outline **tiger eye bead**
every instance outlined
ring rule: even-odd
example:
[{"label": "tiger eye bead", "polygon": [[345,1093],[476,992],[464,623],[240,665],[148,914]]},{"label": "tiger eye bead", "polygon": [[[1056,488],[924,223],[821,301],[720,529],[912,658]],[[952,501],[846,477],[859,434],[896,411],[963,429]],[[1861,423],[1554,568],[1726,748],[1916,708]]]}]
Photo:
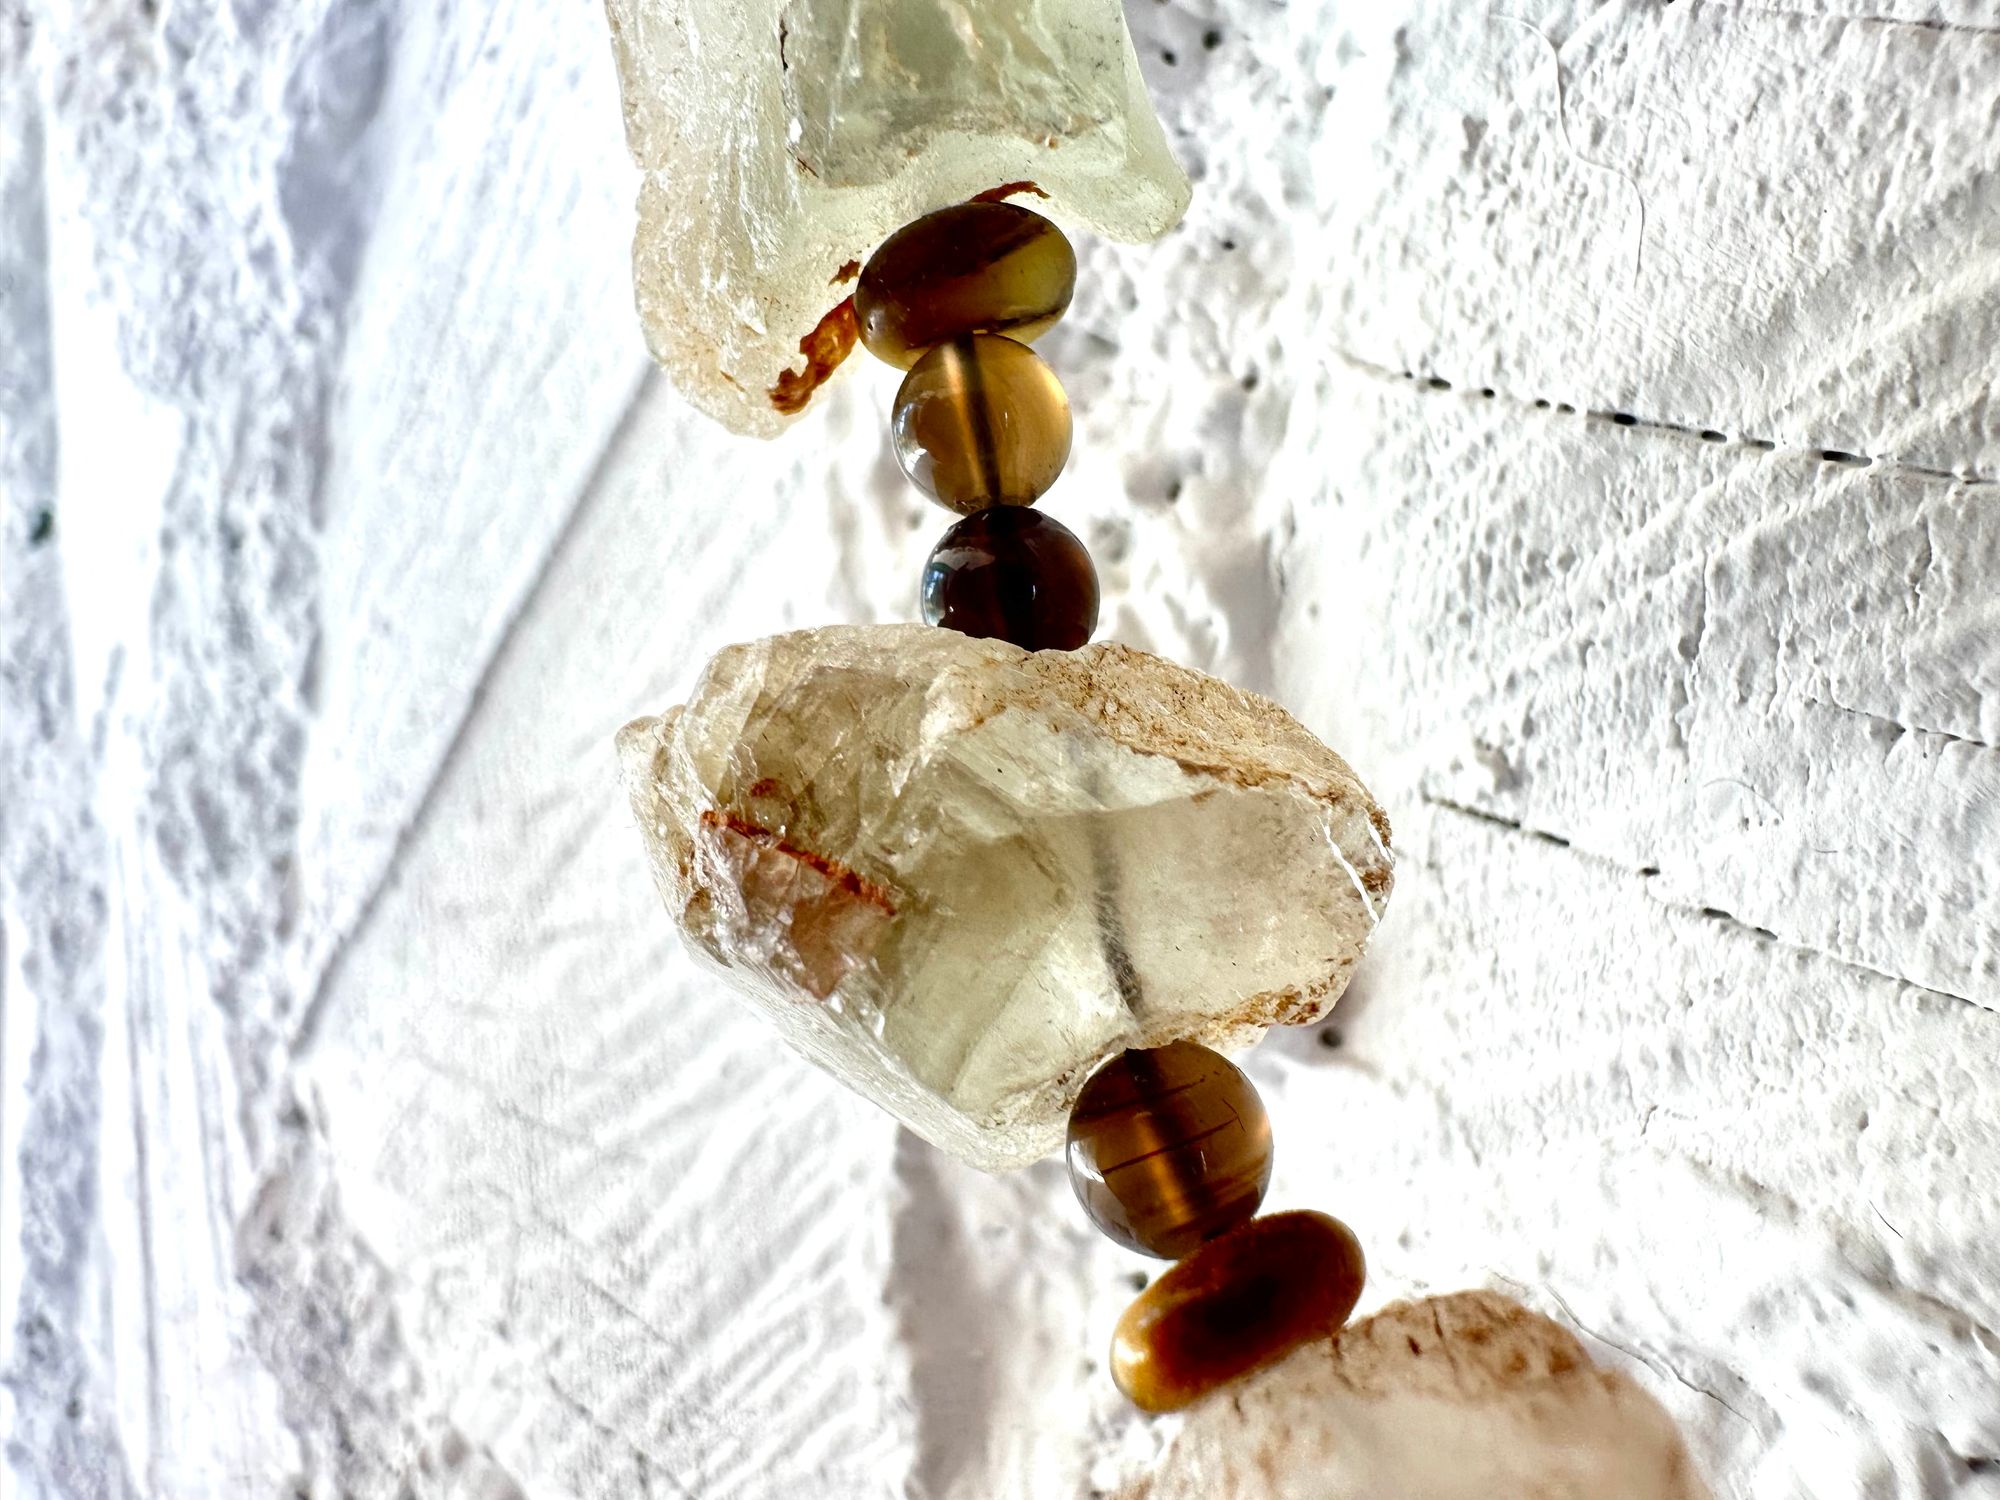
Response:
[{"label": "tiger eye bead", "polygon": [[1095,570],[1081,541],[1060,523],[1030,507],[1000,505],[980,512],[949,527],[928,558],[922,579],[921,608],[924,621],[973,636],[1005,640],[1029,650],[1071,650],[1086,644],[1095,628],[1099,596]]},{"label": "tiger eye bead", "polygon": [[893,445],[901,467],[915,484],[948,508],[967,516],[995,504],[1030,504],[1056,482],[1069,455],[1073,425],[1067,397],[1053,372],[1033,351],[1005,336],[977,334],[959,337],[930,350],[910,370],[897,393],[892,418]]},{"label": "tiger eye bead", "polygon": [[1084,1085],[1069,1119],[1066,1156],[1071,1184],[1086,1213],[1105,1234],[1130,1249],[1165,1258],[1180,1258],[1252,1217],[1263,1199],[1272,1168],[1272,1139],[1267,1115],[1249,1079],[1222,1055],[1192,1042],[1179,1041],[1151,1050],[1129,1050],[1101,1066]]},{"label": "tiger eye bead", "polygon": [[1323,1213],[1287,1212],[1249,1221],[1163,1273],[1127,1309],[1113,1331],[1110,1364],[1115,1383],[1137,1405],[1150,1413],[1180,1409],[1219,1386],[1279,1360],[1304,1343],[1336,1333],[1352,1313],[1366,1280],[1362,1249],[1348,1226]]},{"label": "tiger eye bead", "polygon": [[934,212],[898,230],[879,246],[862,271],[853,297],[861,339],[870,351],[891,365],[908,369],[930,348],[966,333],[994,331],[1030,343],[1056,322],[1070,303],[1076,276],[1075,252],[1054,223],[1026,209],[1007,202],[968,202]]}]

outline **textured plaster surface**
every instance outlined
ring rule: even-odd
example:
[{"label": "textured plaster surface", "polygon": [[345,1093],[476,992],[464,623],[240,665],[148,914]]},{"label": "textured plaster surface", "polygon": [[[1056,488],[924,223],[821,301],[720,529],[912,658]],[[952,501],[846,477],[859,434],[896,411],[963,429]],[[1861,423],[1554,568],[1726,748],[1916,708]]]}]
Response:
[{"label": "textured plaster surface", "polygon": [[[610,736],[631,715],[676,698],[718,644],[812,623],[908,618],[917,565],[944,518],[901,484],[881,434],[892,375],[861,365],[773,445],[729,438],[647,373],[624,264],[634,194],[601,14],[588,5],[46,3],[0,11],[0,1482],[19,1496],[1086,1496],[1138,1473],[1169,1431],[1120,1408],[1100,1348],[1142,1265],[1086,1232],[1053,1163],[994,1180],[957,1168],[780,1049],[674,948],[616,786]],[[1558,1318],[1667,1405],[1723,1496],[2000,1494],[2000,110],[2000,16],[1990,4],[1135,4],[1140,58],[1196,190],[1186,223],[1150,248],[1084,241],[1077,307],[1042,346],[1077,403],[1076,459],[1045,504],[1091,544],[1106,584],[1105,633],[1276,695],[1347,756],[1392,814],[1403,856],[1395,905],[1355,989],[1323,1027],[1276,1035],[1248,1057],[1279,1135],[1272,1203],[1339,1212],[1370,1247],[1370,1307],[1407,1294],[1491,1284]]]}]

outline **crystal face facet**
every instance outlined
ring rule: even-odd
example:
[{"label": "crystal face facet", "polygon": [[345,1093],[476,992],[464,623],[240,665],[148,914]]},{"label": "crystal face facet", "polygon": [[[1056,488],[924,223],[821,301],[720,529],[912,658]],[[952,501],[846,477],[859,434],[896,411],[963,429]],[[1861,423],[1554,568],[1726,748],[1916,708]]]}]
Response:
[{"label": "crystal face facet", "polygon": [[1159,658],[1106,642],[1071,653],[1039,653],[917,625],[825,627],[724,649],[708,664],[685,707],[628,725],[618,737],[624,777],[661,893],[691,949],[729,978],[790,1043],[938,1146],[989,1170],[1023,1165],[1060,1146],[1069,1109],[1090,1070],[1115,1052],[1187,1038],[1223,1049],[1248,1044],[1273,1023],[1315,1020],[1336,1001],[1389,896],[1388,821],[1345,763],[1275,704]]},{"label": "crystal face facet", "polygon": [[1087,1214],[1104,1233],[1129,1249],[1169,1259],[1183,1257],[1256,1214],[1273,1168],[1270,1120],[1252,1083],[1230,1061],[1207,1048],[1184,1041],[1145,1051],[1127,1051],[1105,1063],[1086,1083],[1069,1118],[1066,1155],[1072,1186]]},{"label": "crystal face facet", "polygon": [[1070,304],[1076,277],[1076,258],[1068,240],[1051,221],[1008,202],[970,202],[939,210],[897,231],[871,256],[856,285],[855,302],[861,340],[880,359],[905,370],[938,344],[972,333],[997,333],[1028,344],[1054,324]]},{"label": "crystal face facet", "polygon": [[899,462],[911,481],[950,510],[968,516],[995,504],[1031,504],[1054,484],[1069,458],[1073,424],[1067,396],[1053,372],[1033,351],[1007,337],[975,334],[957,338],[931,349],[909,372],[896,395],[891,422],[892,441]]},{"label": "crystal face facet", "polygon": [[867,186],[893,176],[907,155],[947,132],[984,133],[997,127],[1031,138],[1083,136],[1119,146],[1127,129],[1124,78],[1113,64],[1126,37],[1121,14],[1104,6],[1055,5],[1043,0],[985,0],[975,7],[956,0],[788,0],[780,9],[787,136],[815,179],[839,187]]},{"label": "crystal face facet", "polygon": [[1010,184],[1035,184],[1052,216],[1115,239],[1149,241],[1179,220],[1190,191],[1146,95],[1118,0],[1007,0],[975,7],[942,0],[606,0],[630,151],[643,174],[633,255],[636,300],[650,351],[691,402],[738,432],[773,435],[800,406],[798,372],[813,361],[813,334],[849,291],[840,276],[898,229],[930,212]]}]

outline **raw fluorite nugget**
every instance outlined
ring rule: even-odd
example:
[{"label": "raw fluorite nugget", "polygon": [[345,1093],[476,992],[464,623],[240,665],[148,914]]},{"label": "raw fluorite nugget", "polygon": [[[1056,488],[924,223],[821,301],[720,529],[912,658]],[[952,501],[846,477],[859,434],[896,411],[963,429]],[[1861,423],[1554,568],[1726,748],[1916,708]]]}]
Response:
[{"label": "raw fluorite nugget", "polygon": [[687,705],[629,725],[618,736],[624,776],[661,892],[691,948],[733,981],[792,1044],[936,1145],[988,1170],[1021,1166],[1060,1146],[1072,1100],[1095,1065],[1121,1050],[1187,1038],[1225,1049],[1249,1044],[1271,1024],[1316,1019],[1336,1001],[1389,896],[1388,822],[1346,764],[1275,704],[1204,675],[1113,643],[1047,654],[919,625],[830,626],[723,649],[705,669]]},{"label": "raw fluorite nugget", "polygon": [[[846,280],[893,231],[932,211],[1013,184],[1034,183],[1053,216],[1120,240],[1145,241],[1162,234],[1181,217],[1190,191],[1145,92],[1119,0],[1041,0],[968,6],[960,0],[607,0],[629,149],[643,174],[633,255],[637,304],[651,352],[691,402],[737,431],[770,435],[799,407],[832,355],[814,332],[852,289]],[[778,377],[809,365],[805,382]]]},{"label": "raw fluorite nugget", "polygon": [[1468,1292],[1393,1305],[1197,1402],[1151,1475],[1119,1494],[1118,1500],[1209,1500],[1218,1495],[1354,1500],[1420,1495],[1429,1500],[1480,1500],[1532,1496],[1545,1500],[1707,1500],[1709,1495],[1669,1414],[1624,1371],[1596,1367],[1569,1330],[1493,1292]]}]

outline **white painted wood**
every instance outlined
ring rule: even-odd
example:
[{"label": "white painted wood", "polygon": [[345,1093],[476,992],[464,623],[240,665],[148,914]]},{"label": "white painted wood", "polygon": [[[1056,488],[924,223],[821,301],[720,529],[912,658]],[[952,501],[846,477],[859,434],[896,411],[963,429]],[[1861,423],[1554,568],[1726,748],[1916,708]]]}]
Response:
[{"label": "white painted wood", "polygon": [[[671,700],[718,643],[822,620],[903,618],[938,518],[900,482],[880,436],[892,376],[865,368],[776,445],[731,440],[644,375],[622,267],[631,193],[598,15],[525,5],[463,13],[319,0],[276,14],[58,6],[0,32],[0,703],[1,1231],[10,1478],[22,1495],[862,1495],[1082,1494],[1112,1487],[1159,1443],[1092,1366],[1137,1264],[1085,1232],[1053,1167],[989,1181],[936,1158],[768,1041],[674,951],[613,781],[610,730]],[[1406,860],[1382,943],[1330,1030],[1276,1036],[1250,1059],[1279,1131],[1275,1203],[1332,1207],[1369,1243],[1373,1300],[1490,1281],[1573,1323],[1670,1405],[1723,1495],[1979,1495],[2000,1484],[2000,1104],[1999,470],[2000,18],[1984,0],[1866,6],[1275,7],[1134,6],[1141,59],[1197,188],[1188,222],[1156,247],[1085,246],[1077,308],[1043,345],[1078,404],[1077,459],[1048,501],[1099,557],[1109,633],[1278,694],[1349,757],[1391,809]]]}]

